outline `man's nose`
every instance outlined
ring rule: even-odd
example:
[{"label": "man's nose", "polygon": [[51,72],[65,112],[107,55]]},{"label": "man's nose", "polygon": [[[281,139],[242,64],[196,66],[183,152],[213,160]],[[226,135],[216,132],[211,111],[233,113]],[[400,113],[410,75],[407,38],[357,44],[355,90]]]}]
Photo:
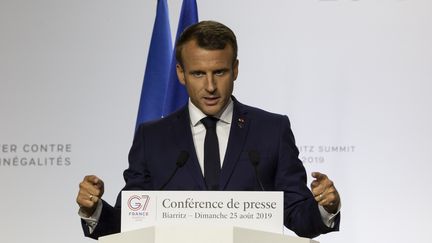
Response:
[{"label": "man's nose", "polygon": [[213,76],[214,75],[206,75],[207,79],[206,80],[206,90],[209,92],[214,92],[216,89],[216,85],[215,80]]}]

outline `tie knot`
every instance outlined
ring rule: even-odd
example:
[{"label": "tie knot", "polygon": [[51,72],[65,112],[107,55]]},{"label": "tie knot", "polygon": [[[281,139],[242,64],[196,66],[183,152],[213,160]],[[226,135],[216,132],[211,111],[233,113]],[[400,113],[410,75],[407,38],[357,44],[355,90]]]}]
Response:
[{"label": "tie knot", "polygon": [[219,119],[215,117],[209,116],[206,117],[202,119],[201,120],[202,124],[205,126],[206,130],[213,129],[217,128],[216,127],[216,123],[217,123]]}]

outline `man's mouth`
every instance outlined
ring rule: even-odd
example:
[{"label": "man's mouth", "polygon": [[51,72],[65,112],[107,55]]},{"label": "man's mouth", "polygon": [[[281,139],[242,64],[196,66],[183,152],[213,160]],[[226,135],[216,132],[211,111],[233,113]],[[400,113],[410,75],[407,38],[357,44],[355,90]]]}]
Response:
[{"label": "man's mouth", "polygon": [[218,103],[219,99],[219,97],[214,96],[210,96],[208,97],[204,97],[204,103],[209,106],[216,105]]}]

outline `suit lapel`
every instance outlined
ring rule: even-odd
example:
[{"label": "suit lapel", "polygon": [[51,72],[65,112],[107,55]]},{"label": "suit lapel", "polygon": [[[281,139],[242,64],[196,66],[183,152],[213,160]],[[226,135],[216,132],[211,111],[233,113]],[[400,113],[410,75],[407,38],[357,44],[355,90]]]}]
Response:
[{"label": "suit lapel", "polygon": [[178,112],[177,119],[174,119],[172,129],[173,127],[173,132],[175,141],[180,150],[184,150],[188,152],[190,156],[188,161],[186,162],[185,167],[190,173],[193,179],[194,179],[201,189],[205,190],[206,188],[205,182],[202,173],[196,154],[195,147],[193,143],[193,140],[190,125],[190,120],[187,105],[182,111]]},{"label": "suit lapel", "polygon": [[233,115],[230,131],[230,133],[225,156],[221,172],[220,185],[220,189],[223,190],[225,189],[227,184],[238,161],[244,146],[248,132],[250,121],[250,119],[246,116],[247,114],[245,107],[241,104],[233,97],[234,106]]}]

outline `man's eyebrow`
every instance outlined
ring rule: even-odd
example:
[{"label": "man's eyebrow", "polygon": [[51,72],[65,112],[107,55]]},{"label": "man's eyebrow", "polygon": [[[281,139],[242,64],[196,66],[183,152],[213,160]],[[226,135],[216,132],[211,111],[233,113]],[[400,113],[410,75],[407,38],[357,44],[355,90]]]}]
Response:
[{"label": "man's eyebrow", "polygon": [[221,68],[214,70],[217,71],[226,71],[230,69],[231,68],[223,67],[225,68]]},{"label": "man's eyebrow", "polygon": [[201,73],[206,73],[204,71],[200,70],[190,70],[189,72],[190,74]]}]

